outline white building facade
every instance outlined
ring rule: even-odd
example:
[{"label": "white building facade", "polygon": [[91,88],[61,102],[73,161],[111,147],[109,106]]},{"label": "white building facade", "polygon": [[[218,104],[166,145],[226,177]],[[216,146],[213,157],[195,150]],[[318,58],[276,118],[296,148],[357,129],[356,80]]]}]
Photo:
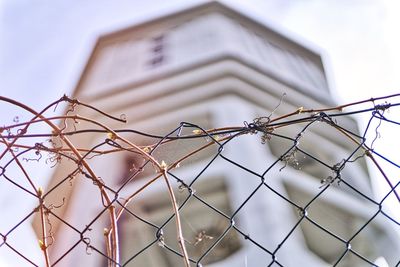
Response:
[{"label": "white building facade", "polygon": [[[275,112],[276,116],[295,111],[300,107],[315,108],[334,106],[325,69],[320,54],[249,18],[219,3],[208,3],[100,37],[77,86],[74,97],[113,114],[125,114],[128,119],[127,126],[111,122],[111,127],[133,129],[162,135],[175,128],[182,121],[191,122],[205,129],[228,126],[242,126],[243,122]],[[200,201],[192,198],[182,209],[182,221],[189,254],[197,264],[215,267],[264,266],[333,266],[347,249],[344,244],[306,220],[294,228],[302,215],[280,195],[303,207],[322,191],[321,182],[331,174],[328,169],[303,155],[296,160],[301,169],[289,163],[284,170],[282,161],[264,176],[267,185],[258,190],[262,179],[220,157],[201,174],[204,167],[217,152],[213,150],[204,152],[173,172],[188,184],[198,177],[193,186],[199,197],[225,214],[234,215],[235,224],[243,233],[232,228],[213,251],[204,256],[205,252],[222,233],[231,226],[231,222]],[[378,217],[357,235],[357,231],[376,211],[376,207],[368,203],[348,187],[334,184],[309,206],[309,213],[314,221],[346,240],[356,237],[350,242],[354,250],[373,262],[379,257],[384,257],[391,267],[399,260],[400,243],[391,233],[384,219]],[[155,240],[157,229],[128,214],[120,220],[121,266],[182,266],[182,259],[156,243],[138,256],[132,257]],[[292,144],[276,137],[262,146],[259,136],[250,135],[225,148],[222,155],[257,173],[263,173]],[[103,208],[91,198],[98,200],[98,189],[92,183],[76,179],[73,186],[66,185],[60,188],[67,199],[67,204],[58,210],[59,214],[78,229],[83,229]],[[310,128],[301,140],[302,149],[331,164],[340,163],[354,148],[354,144],[344,141],[330,126]],[[164,183],[160,181],[150,187],[128,206],[133,212],[160,226],[172,213]],[[94,160],[93,167],[111,187],[117,187],[134,159],[122,155]],[[350,183],[368,196],[373,197],[365,162],[358,160],[344,174]],[[82,249],[73,249],[57,266],[103,266],[105,258],[95,252],[82,256]],[[57,226],[56,239],[64,241],[52,244],[52,257],[58,258],[77,241],[76,233],[63,223]],[[156,156],[168,163],[181,156],[194,144],[182,142],[173,147],[161,149]],[[371,265],[349,252],[337,266],[369,266]],[[169,222],[163,229],[165,244],[176,247],[174,224]],[[143,185],[150,174],[145,173],[140,179],[127,185],[121,193],[121,197]],[[77,144],[94,144],[103,137],[95,135],[89,135],[73,142]],[[357,126],[353,120],[344,117],[339,123],[356,132]],[[91,226],[94,233],[106,225],[107,215]],[[58,168],[49,186],[56,184],[66,169]],[[302,129],[294,127],[278,133],[293,137]],[[90,244],[103,244],[103,235],[93,234]],[[137,135],[130,140],[141,145],[151,141]],[[83,115],[102,121],[102,117],[87,111]],[[55,192],[48,196],[58,203],[59,194]],[[204,231],[200,242],[198,234]]]}]

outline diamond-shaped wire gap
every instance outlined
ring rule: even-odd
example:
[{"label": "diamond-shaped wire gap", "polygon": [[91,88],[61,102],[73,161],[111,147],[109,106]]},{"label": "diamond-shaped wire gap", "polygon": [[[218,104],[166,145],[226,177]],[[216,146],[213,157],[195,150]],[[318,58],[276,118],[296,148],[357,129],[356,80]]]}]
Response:
[{"label": "diamond-shaped wire gap", "polygon": [[[208,180],[203,180],[202,183],[197,183],[192,196],[198,200],[198,207],[190,213],[200,213],[191,215],[189,219],[192,223],[191,229],[192,231],[192,241],[188,242],[191,248],[196,254],[194,258],[198,259],[197,264],[207,264],[224,260],[238,251],[242,246],[237,232],[230,228],[236,223],[229,217],[232,212],[231,202],[227,186],[229,186],[224,178],[208,177]],[[210,214],[214,214],[214,219],[207,222],[202,217],[206,215],[210,216]],[[200,209],[201,207],[205,208],[202,215]],[[196,216],[203,221],[196,220]],[[192,202],[197,203],[194,199]]]},{"label": "diamond-shaped wire gap", "polygon": [[[221,178],[209,178],[200,182],[196,183],[193,189],[194,190],[193,197],[180,209],[181,217],[181,221],[187,248],[189,256],[195,260],[200,258],[205,251],[219,238],[230,224],[229,218],[226,214],[231,212],[230,201],[227,192],[226,186]],[[177,250],[175,228],[170,220],[165,226],[164,233],[169,233],[170,238],[165,238],[165,243]],[[225,250],[223,254],[214,256],[213,261],[222,260],[235,252],[233,251]],[[223,243],[237,239],[235,232],[231,232],[226,238],[221,241]]]},{"label": "diamond-shaped wire gap", "polygon": [[[103,234],[103,227],[100,231],[98,227],[94,227],[94,223],[102,216],[107,212],[105,207],[102,212],[101,210],[94,220],[86,222],[86,226],[82,227],[83,229],[79,231],[80,226],[74,225],[66,220],[66,218],[62,218],[52,211],[49,211],[49,216],[48,221],[54,223],[58,220],[58,225],[57,230],[54,234],[54,243],[49,245],[50,251],[50,257],[53,265],[64,266],[65,258],[78,258],[83,255],[90,253],[91,250],[95,251],[98,249],[93,245],[99,240],[92,240],[88,233],[93,232],[97,233],[92,233],[96,238],[101,238],[101,245],[104,241]],[[78,249],[81,243],[85,244],[85,250]]]},{"label": "diamond-shaped wire gap", "polygon": [[[147,266],[142,264],[151,264],[149,266],[161,266],[168,261],[166,254],[176,255],[180,253],[179,248],[173,247],[171,249],[165,241],[165,236],[169,234],[169,230],[165,231],[165,225],[170,223],[174,229],[174,215],[168,191],[166,191],[164,178],[161,177],[157,182],[147,187],[128,204],[125,211],[123,222],[129,221],[120,227],[121,239],[122,258],[124,261],[124,266]],[[133,237],[139,239],[137,243],[134,238],[132,242],[128,238],[128,234],[123,233],[128,231],[132,232]],[[177,195],[180,194],[176,187],[173,194]],[[128,223],[131,219],[135,222]],[[176,234],[172,237],[176,240]],[[179,256],[179,262],[183,262]]]},{"label": "diamond-shaped wire gap", "polygon": [[[146,213],[151,209],[145,208],[146,200],[142,200],[129,203],[124,209],[123,213],[118,222],[118,225],[120,233],[120,240],[121,262],[124,266],[135,266],[138,264],[151,264],[151,254],[157,254],[157,247],[150,247],[160,241],[158,236],[159,234],[161,239],[161,228],[149,220],[151,216]],[[145,219],[142,215],[147,215]]]},{"label": "diamond-shaped wire gap", "polygon": [[[219,156],[227,162],[223,162],[223,166],[227,166],[224,169],[232,173],[231,174],[227,173],[225,174],[229,176],[229,182],[235,184],[241,183],[240,190],[235,190],[237,191],[230,193],[235,196],[233,197],[234,203],[235,211],[231,216],[235,216],[257,191],[261,186],[264,179],[260,174],[253,170],[254,166],[250,170],[250,166],[244,166],[244,164],[248,165],[248,162],[243,163],[239,163],[241,161],[241,153],[238,160],[238,154],[232,153],[229,157],[225,156],[225,152]],[[246,181],[244,184],[242,179],[247,177],[259,178],[257,179],[251,179]],[[237,181],[233,183],[231,180],[237,180],[239,179],[232,176],[239,177],[241,181]],[[277,162],[275,161],[267,168],[269,169]],[[260,169],[266,168],[262,165]],[[240,198],[238,197],[240,194]]]},{"label": "diamond-shaped wire gap", "polygon": [[230,186],[230,191],[232,202],[232,206],[234,210],[238,210],[248,199],[249,195],[254,194],[254,190],[259,187],[261,182],[264,178],[260,174],[245,166],[231,159],[231,156],[228,157],[221,153],[220,156],[216,164],[219,170],[223,170],[224,176],[228,177],[226,179],[228,184],[233,184]]},{"label": "diamond-shaped wire gap", "polygon": [[[169,193],[165,189],[165,178],[158,174],[157,176],[153,177],[153,179],[139,183],[131,185],[126,185],[123,192],[120,195],[119,199],[116,199],[116,203],[121,206],[121,212],[128,211],[125,207],[129,207],[131,202],[135,200],[143,201],[143,199],[150,198],[150,200],[152,195],[157,195],[161,192],[166,198],[166,193],[169,198]],[[192,190],[184,181],[174,174],[168,170],[167,177],[171,180],[177,183],[172,184],[173,190],[176,197],[178,207],[180,210],[187,201],[190,198]],[[144,222],[151,224],[151,222],[145,220],[138,217],[140,219]],[[173,220],[174,214],[166,221]],[[157,228],[159,227],[152,224]]]},{"label": "diamond-shaped wire gap", "polygon": [[[313,255],[304,242],[300,225],[304,223],[306,220],[307,213],[305,212],[301,215],[300,215],[295,225],[288,231],[286,235],[279,244],[278,244],[273,252],[273,261],[286,266],[302,266],[306,264],[310,264],[312,261],[315,266],[326,264],[325,262],[318,258]],[[297,255],[301,255],[301,258],[295,258],[291,255]]]},{"label": "diamond-shaped wire gap", "polygon": [[[348,197],[344,199],[343,203],[335,203],[345,197],[338,193],[344,194],[339,191],[335,192],[339,195],[335,196],[333,195],[329,196],[327,192],[316,197],[312,194],[308,196],[304,191],[287,186],[289,195],[295,200],[303,205],[309,198],[313,199],[304,206],[307,207],[307,219],[312,225],[305,222],[301,224],[306,243],[310,249],[312,251],[326,261],[332,263],[335,258],[339,258],[344,244],[354,236],[364,236],[362,227],[368,225],[369,221],[372,220],[379,210],[373,207],[365,208],[356,213],[346,210],[346,205],[350,205],[359,207],[363,207],[364,203],[355,202]],[[363,246],[355,243],[356,247]],[[368,242],[374,242],[370,238]],[[318,239],[323,238],[322,242]],[[324,188],[325,192],[328,189]],[[352,225],[355,227],[350,227]]]},{"label": "diamond-shaped wire gap", "polygon": [[188,179],[188,186],[192,186],[197,180],[203,176],[204,176],[204,173],[208,171],[209,172],[217,163],[220,159],[220,157],[219,156],[223,149],[222,145],[220,148],[219,146],[218,152],[210,158],[205,160],[204,162],[200,162],[198,169],[196,165],[195,165],[190,169],[190,173],[194,174],[189,176],[194,178],[190,179],[190,183]]},{"label": "diamond-shaped wire gap", "polygon": [[[257,246],[261,246],[266,252],[263,258],[264,262],[272,259],[272,263],[276,262],[282,264],[281,260],[274,260],[275,253],[286,246],[287,239],[291,234],[298,235],[299,231],[296,226],[298,222],[291,211],[294,204],[284,198],[282,194],[271,188],[269,185],[267,186],[261,181],[258,186],[250,193],[237,211],[234,218],[240,219],[239,222],[242,226],[238,227],[245,236],[250,237],[252,241],[256,243]],[[279,187],[279,184],[274,185]]]}]

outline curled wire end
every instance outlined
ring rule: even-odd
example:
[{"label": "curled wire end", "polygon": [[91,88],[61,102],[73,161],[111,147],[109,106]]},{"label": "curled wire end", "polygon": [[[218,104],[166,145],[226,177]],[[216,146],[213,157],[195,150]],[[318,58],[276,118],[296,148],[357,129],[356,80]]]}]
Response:
[{"label": "curled wire end", "polygon": [[125,123],[127,123],[127,119],[126,114],[121,114],[120,116],[120,120]]}]

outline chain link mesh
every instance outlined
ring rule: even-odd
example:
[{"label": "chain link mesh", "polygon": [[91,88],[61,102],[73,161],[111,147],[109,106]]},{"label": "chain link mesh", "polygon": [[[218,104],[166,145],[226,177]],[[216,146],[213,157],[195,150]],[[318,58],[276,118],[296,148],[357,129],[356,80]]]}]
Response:
[{"label": "chain link mesh", "polygon": [[[100,266],[200,266],[234,259],[239,266],[301,266],[302,256],[306,262],[311,256],[315,266],[380,266],[376,258],[384,254],[389,266],[400,266],[398,234],[400,227],[399,216],[392,210],[398,210],[399,164],[379,149],[381,127],[390,126],[393,131],[398,131],[399,120],[390,115],[389,111],[396,114],[400,102],[386,103],[396,97],[384,97],[321,110],[309,110],[301,108],[287,115],[261,117],[238,127],[207,129],[193,123],[183,122],[167,134],[157,135],[129,129],[109,128],[104,120],[124,122],[125,117],[115,118],[91,106],[65,96],[38,113],[13,100],[1,98],[2,103],[13,107],[30,119],[25,120],[15,117],[11,123],[2,122],[0,148],[0,185],[14,200],[19,208],[2,208],[0,252],[7,253],[26,266],[60,266],[74,257],[79,266],[80,258],[90,258]],[[359,114],[370,119],[360,132],[342,122]],[[33,220],[38,243],[25,243],[22,247],[19,239]],[[384,195],[373,194],[365,163],[384,186]],[[38,176],[38,169],[56,170],[57,182],[44,186],[48,181]],[[99,113],[103,120],[92,120],[79,115],[77,107]],[[55,116],[52,109],[65,102],[68,110],[63,116]],[[80,196],[67,193],[86,189],[85,202],[73,203]],[[118,169],[119,177],[108,177],[106,169]],[[43,261],[36,260],[35,253],[43,255]]]}]

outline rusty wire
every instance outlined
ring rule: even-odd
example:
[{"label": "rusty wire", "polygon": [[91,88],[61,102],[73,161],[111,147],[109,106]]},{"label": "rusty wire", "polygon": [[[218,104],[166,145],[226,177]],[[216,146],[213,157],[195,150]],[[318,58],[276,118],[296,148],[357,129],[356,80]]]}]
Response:
[{"label": "rusty wire", "polygon": [[[182,122],[167,134],[147,133],[125,128],[112,129],[104,122],[84,117],[75,112],[76,107],[93,110],[108,120],[124,124],[127,119],[112,116],[92,106],[64,96],[38,112],[21,103],[1,96],[0,103],[17,107],[24,112],[30,114],[30,119],[25,120],[15,117],[11,123],[1,122],[0,133],[0,180],[18,193],[22,193],[34,208],[9,228],[0,229],[1,240],[0,249],[7,249],[29,266],[40,266],[11,241],[15,232],[36,216],[40,223],[38,245],[43,254],[45,266],[56,266],[62,263],[72,251],[79,250],[82,256],[100,257],[104,266],[135,266],[137,259],[160,250],[169,257],[181,258],[181,266],[200,266],[213,262],[226,252],[227,247],[234,252],[239,250],[239,243],[256,247],[260,250],[262,266],[288,266],[278,256],[295,233],[307,222],[317,228],[319,233],[343,245],[343,249],[328,263],[334,266],[346,266],[346,257],[356,258],[362,266],[377,266],[372,259],[360,252],[354,241],[381,216],[398,232],[400,228],[399,218],[389,212],[386,204],[390,198],[397,200],[395,210],[399,208],[400,200],[397,190],[400,180],[384,169],[387,164],[398,171],[400,166],[376,146],[382,124],[390,124],[397,132],[400,121],[387,116],[388,112],[399,108],[398,94],[324,109],[306,109],[302,107],[288,114],[277,116],[273,114],[255,119],[238,126],[210,129],[188,122]],[[276,244],[267,246],[258,241],[257,237],[250,234],[251,230],[241,225],[239,215],[246,210],[252,200],[259,194],[274,195],[278,201],[290,206],[297,212],[296,223],[287,229],[287,233]],[[331,191],[338,189],[348,192],[370,206],[374,211],[350,236],[344,237],[313,217],[313,206]],[[199,185],[207,179],[203,178],[217,163],[221,161],[242,174],[244,179],[254,180],[257,185],[250,188],[239,204],[229,210],[223,210],[196,189]],[[89,180],[99,193],[89,198],[99,203],[97,214],[84,223],[84,228],[69,224],[69,218],[56,212],[60,208],[69,206],[69,200],[61,191],[57,202],[47,202],[49,194],[62,190],[62,186],[73,184],[84,179]],[[317,164],[329,174],[319,177],[318,191],[305,202],[300,203],[275,187],[271,173],[290,171],[303,172],[305,158]],[[353,145],[339,162],[329,162],[302,146],[303,139],[311,130],[320,127],[327,127],[345,141]],[[254,139],[261,148],[276,140],[287,142],[275,159],[256,170],[248,166],[240,159],[232,158],[226,150],[235,148],[235,142],[244,138]],[[365,192],[343,174],[346,169],[351,167],[356,162],[368,162],[379,174],[379,178],[388,188],[385,195],[378,198]],[[141,214],[140,209],[151,209],[149,205],[137,208],[132,207],[143,204],[143,200],[137,200],[152,184],[162,181],[164,189],[168,193],[169,213],[162,221],[156,221]],[[99,158],[112,156],[122,152],[132,160],[118,186],[109,184],[107,179],[93,169],[91,163]],[[40,163],[48,169],[62,168],[64,164],[75,165],[54,187],[45,187],[46,181],[39,183],[30,173],[27,166]],[[191,203],[196,203],[218,219],[217,226],[213,231],[189,224]],[[154,236],[145,242],[139,243],[131,251],[121,248],[130,239],[122,232],[128,222],[149,230]],[[69,230],[76,238],[76,242],[56,256],[52,254],[52,247],[63,241],[59,239],[55,224]],[[348,129],[340,123],[340,119],[359,115],[368,116],[369,120],[361,133]],[[182,145],[173,146],[174,151],[168,151],[172,144],[183,142],[196,144],[193,148],[173,160],[162,159],[157,156],[158,151],[166,148],[167,153],[174,153]],[[190,160],[210,149],[200,168],[193,169],[189,179],[179,174],[179,167],[183,165],[190,170]],[[72,140],[88,134],[103,136],[101,142],[84,146],[76,146]],[[100,244],[92,242],[92,228],[101,223],[104,243]],[[60,116],[52,115],[56,106],[67,103],[66,113]],[[13,213],[5,213],[2,208],[1,218],[14,217]],[[141,181],[141,186],[129,191],[136,180]],[[135,138],[142,140],[147,137],[147,143],[135,143]],[[400,255],[395,262],[390,262],[395,266],[400,266]],[[80,128],[79,122],[87,123],[85,128]],[[292,135],[280,130],[291,129]],[[167,231],[174,232],[174,241]],[[16,168],[20,177],[14,177]],[[248,157],[258,155],[242,155]]]}]

